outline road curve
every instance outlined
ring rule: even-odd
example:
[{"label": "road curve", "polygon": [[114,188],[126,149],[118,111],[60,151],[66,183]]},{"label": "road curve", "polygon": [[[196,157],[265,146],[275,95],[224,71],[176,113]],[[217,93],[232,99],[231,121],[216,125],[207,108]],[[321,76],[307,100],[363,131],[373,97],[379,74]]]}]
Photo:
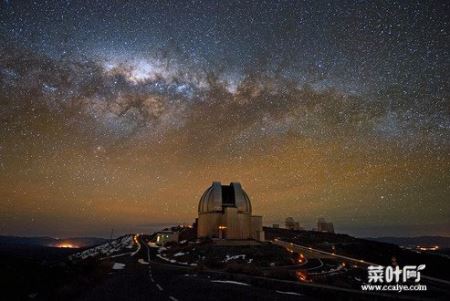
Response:
[{"label": "road curve", "polygon": [[125,256],[117,259],[118,262],[125,264],[125,269],[111,271],[103,281],[84,293],[78,300],[82,301],[123,300],[168,300],[172,301],[199,300],[282,300],[315,300],[309,297],[290,291],[279,291],[232,281],[212,279],[206,274],[197,274],[193,268],[172,265],[159,262],[156,256],[156,249],[148,246],[146,239],[142,236],[136,235],[135,240],[138,249],[129,256]]}]

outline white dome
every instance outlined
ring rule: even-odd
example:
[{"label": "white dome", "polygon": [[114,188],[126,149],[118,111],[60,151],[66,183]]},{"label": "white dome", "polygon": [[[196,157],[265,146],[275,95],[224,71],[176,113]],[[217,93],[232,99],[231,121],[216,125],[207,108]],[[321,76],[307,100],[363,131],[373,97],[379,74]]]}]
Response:
[{"label": "white dome", "polygon": [[252,211],[250,199],[246,193],[241,187],[240,183],[230,183],[230,185],[223,185],[219,182],[214,182],[204,193],[200,199],[198,209],[199,215],[200,213],[217,212],[223,212],[223,207],[234,207],[238,209],[238,212],[251,214]]}]

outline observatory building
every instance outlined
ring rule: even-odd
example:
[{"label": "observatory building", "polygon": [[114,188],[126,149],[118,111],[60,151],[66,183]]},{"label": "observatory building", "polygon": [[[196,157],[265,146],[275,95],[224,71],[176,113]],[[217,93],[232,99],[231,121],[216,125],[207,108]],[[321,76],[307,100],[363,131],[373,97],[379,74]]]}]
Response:
[{"label": "observatory building", "polygon": [[239,183],[232,183],[229,185],[223,185],[219,182],[215,182],[205,191],[200,200],[198,208],[197,234],[198,238],[205,237],[224,239],[237,239],[241,240],[252,239],[261,241],[264,240],[264,233],[262,227],[262,216],[256,216],[252,215],[252,208],[250,200],[248,196]]}]

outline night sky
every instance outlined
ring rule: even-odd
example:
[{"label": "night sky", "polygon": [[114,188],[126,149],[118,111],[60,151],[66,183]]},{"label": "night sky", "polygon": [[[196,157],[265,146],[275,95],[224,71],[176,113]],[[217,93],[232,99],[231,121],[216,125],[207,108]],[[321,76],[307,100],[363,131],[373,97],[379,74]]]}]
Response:
[{"label": "night sky", "polygon": [[445,1],[30,1],[1,1],[0,21],[0,234],[19,235],[108,235],[113,227],[116,233],[148,231],[162,224],[191,223],[197,215],[198,199],[213,180],[240,181],[252,200],[254,213],[263,215],[265,224],[281,223],[291,215],[307,228],[313,227],[319,216],[333,222],[337,231],[362,236],[389,235],[450,234],[450,2]]}]

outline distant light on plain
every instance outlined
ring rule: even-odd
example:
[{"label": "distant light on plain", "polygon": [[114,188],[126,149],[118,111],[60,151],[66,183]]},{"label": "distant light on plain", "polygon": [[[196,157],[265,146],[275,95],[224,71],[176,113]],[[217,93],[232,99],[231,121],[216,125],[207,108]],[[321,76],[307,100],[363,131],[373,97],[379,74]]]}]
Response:
[{"label": "distant light on plain", "polygon": [[56,246],[56,247],[61,248],[79,248],[79,246],[69,243],[62,243],[57,245]]}]

